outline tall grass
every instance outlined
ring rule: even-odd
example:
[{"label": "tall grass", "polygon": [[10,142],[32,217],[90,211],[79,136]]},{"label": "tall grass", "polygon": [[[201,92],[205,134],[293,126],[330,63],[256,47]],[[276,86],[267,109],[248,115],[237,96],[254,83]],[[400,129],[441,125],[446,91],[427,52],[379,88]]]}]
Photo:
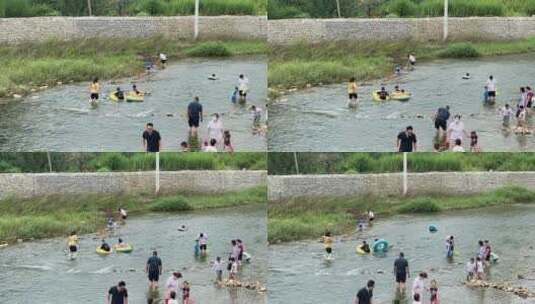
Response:
[{"label": "tall grass", "polygon": [[0,202],[0,242],[12,242],[18,239],[35,239],[66,235],[74,229],[80,234],[94,232],[105,227],[107,214],[113,213],[120,207],[127,209],[131,215],[137,215],[149,212],[181,212],[206,209],[262,204],[266,204],[266,187],[258,187],[242,191],[219,194],[186,194],[157,197],[150,194],[100,195],[74,195],[39,197],[28,199],[20,199],[10,198]]},{"label": "tall grass", "polygon": [[[51,153],[51,164],[54,172],[82,172],[135,171],[150,171],[155,169],[155,154],[149,153],[130,153],[104,152],[102,153]],[[267,170],[267,157],[266,153],[244,152],[231,154],[189,153],[180,153],[166,152],[160,154],[160,170],[165,171],[194,170]],[[48,161],[46,153],[16,153],[2,152],[0,156],[0,173],[23,172],[49,172]]]},{"label": "tall grass", "polygon": [[[450,16],[455,17],[485,16],[505,16],[507,12],[507,6],[500,0],[449,0],[449,12]],[[419,4],[420,16],[444,16],[444,1],[440,0],[425,0]]]},{"label": "tall grass", "polygon": [[[430,153],[416,153],[408,155],[408,172],[455,172],[478,171],[535,171],[535,153],[484,153],[480,154]],[[332,174],[381,173],[402,172],[403,154],[396,153],[297,153],[300,174]],[[275,153],[270,153],[268,168],[270,175],[280,175],[295,174],[294,159],[293,153]]]},{"label": "tall grass", "polygon": [[[131,4],[128,10],[130,14],[145,15],[164,15],[168,16],[179,15],[192,15],[194,12],[195,0],[171,0],[167,1],[157,0],[138,0]],[[199,9],[202,15],[252,15],[261,14],[264,7],[256,0],[202,0]]]},{"label": "tall grass", "polygon": [[155,56],[160,52],[167,53],[171,59],[178,59],[193,56],[230,56],[260,54],[265,54],[265,43],[260,41],[189,42],[175,40],[159,36],[145,39],[116,39],[114,44],[105,39],[89,39],[70,41],[51,40],[43,43],[26,43],[19,45],[0,45],[0,98],[14,93],[23,94],[27,93],[33,88],[45,85],[52,86],[58,82],[81,81],[88,81],[95,77],[106,79],[123,77],[135,75],[143,70],[143,56]]},{"label": "tall grass", "polygon": [[354,231],[357,219],[362,218],[367,209],[371,209],[381,217],[402,213],[407,214],[434,213],[442,211],[468,209],[496,206],[504,206],[521,203],[535,203],[535,191],[517,187],[507,187],[494,191],[475,195],[427,196],[405,197],[375,197],[321,198],[314,199],[294,198],[287,201],[270,203],[268,210],[268,239],[270,243],[284,242],[315,238],[319,238],[327,228],[335,234],[340,234]]}]

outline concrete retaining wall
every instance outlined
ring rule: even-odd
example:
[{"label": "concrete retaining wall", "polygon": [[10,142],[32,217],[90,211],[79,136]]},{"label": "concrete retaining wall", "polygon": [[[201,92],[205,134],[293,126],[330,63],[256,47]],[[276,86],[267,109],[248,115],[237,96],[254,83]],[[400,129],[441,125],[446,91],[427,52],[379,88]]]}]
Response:
[{"label": "concrete retaining wall", "polygon": [[[273,201],[283,200],[295,197],[315,197],[338,196],[338,197],[364,195],[402,195],[403,179],[401,172],[391,174],[329,175],[274,176],[268,176],[268,200]],[[408,174],[408,194],[475,194],[492,190],[509,185],[515,185],[535,189],[535,172],[434,172],[430,173],[414,173]]]},{"label": "concrete retaining wall", "polygon": [[[23,197],[44,196],[56,194],[109,193],[153,193],[155,189],[155,171],[150,172],[125,172],[103,173],[56,173],[34,174],[0,174],[0,199],[8,197]],[[160,172],[160,192],[165,193],[189,192],[194,193],[219,193],[237,191],[266,184],[266,171],[178,171],[176,172]]]},{"label": "concrete retaining wall", "polygon": [[[175,16],[173,17],[44,17],[22,18],[0,18],[0,43],[17,43],[27,41],[44,41],[50,39],[70,40],[75,39],[100,37],[109,38],[117,37],[122,38],[148,37],[156,35],[163,35],[167,37],[178,39],[191,39],[193,35],[193,16]],[[199,22],[199,37],[203,39],[220,39],[224,38],[243,39],[267,39],[267,16],[215,16],[213,17],[200,17]]]},{"label": "concrete retaining wall", "polygon": [[[268,26],[268,42],[275,44],[288,44],[298,42],[314,43],[334,41],[405,41],[409,40],[422,41],[434,41],[441,40],[443,36],[443,18],[393,18],[371,19],[302,19],[270,20]],[[511,40],[531,37],[535,36],[535,17],[473,17],[469,18],[449,18],[449,40]]]}]

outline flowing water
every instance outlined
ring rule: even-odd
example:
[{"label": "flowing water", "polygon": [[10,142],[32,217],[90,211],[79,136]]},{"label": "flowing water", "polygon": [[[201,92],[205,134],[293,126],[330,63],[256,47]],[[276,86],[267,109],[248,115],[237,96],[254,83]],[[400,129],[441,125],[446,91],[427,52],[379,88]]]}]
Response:
[{"label": "flowing water", "polygon": [[[461,284],[466,276],[464,270],[467,260],[476,254],[478,247],[477,242],[481,239],[490,239],[494,252],[500,256],[499,262],[491,266],[488,280],[497,282],[506,281],[535,290],[535,251],[533,247],[533,238],[535,206],[515,206],[466,211],[429,216],[397,216],[379,220],[372,228],[343,240],[338,240],[334,245],[334,260],[328,264],[324,259],[323,245],[316,241],[306,241],[270,246],[270,257],[269,300],[271,304],[286,303],[351,303],[352,299],[359,289],[363,287],[370,278],[376,282],[374,303],[397,303],[394,290],[393,263],[401,250],[409,262],[411,277],[408,282],[408,291],[409,295],[413,279],[421,271],[428,272],[430,279],[438,280],[441,303],[492,304],[510,304],[533,303],[535,299],[523,299],[513,294],[491,289],[471,289]],[[393,247],[384,257],[362,256],[356,254],[356,246],[364,239],[372,242],[375,237],[387,239]],[[449,235],[455,235],[457,253],[451,262],[445,256],[445,238]],[[438,226],[438,233],[431,234],[426,229],[430,223]],[[520,273],[525,279],[517,278]],[[403,301],[399,303],[413,303]]]},{"label": "flowing water", "polygon": [[[106,100],[108,95],[119,85],[125,90],[131,90],[132,79],[126,79],[116,82],[101,82],[102,92],[99,106],[94,108],[89,105],[88,83],[65,85],[36,93],[21,100],[10,100],[0,104],[0,151],[33,151],[42,150],[67,152],[104,151],[142,151],[141,136],[146,122],[153,122],[156,129],[160,131],[164,150],[178,150],[180,142],[187,140],[188,128],[186,110],[188,104],[197,94],[204,108],[205,123],[201,125],[201,136],[206,136],[206,126],[212,113],[221,113],[225,129],[230,130],[234,147],[240,151],[266,151],[266,140],[264,136],[252,134],[253,117],[248,109],[252,103],[263,108],[267,94],[266,83],[267,67],[265,58],[249,58],[222,60],[186,60],[170,64],[166,69],[135,81],[139,90],[152,92],[142,103],[116,103]],[[236,85],[239,74],[244,74],[250,80],[247,106],[233,105],[230,101],[230,97]],[[215,81],[208,80],[208,76],[214,73],[220,78]]]},{"label": "flowing water", "polygon": [[[269,136],[268,143],[270,151],[311,151],[316,152],[371,151],[383,152],[395,150],[396,135],[408,125],[413,126],[418,137],[420,150],[432,151],[435,132],[432,117],[437,109],[450,104],[452,116],[461,113],[467,131],[478,131],[480,144],[484,151],[535,151],[535,135],[522,136],[502,127],[501,119],[497,114],[497,109],[507,103],[515,105],[520,96],[519,89],[522,85],[535,87],[533,54],[470,60],[440,60],[418,65],[415,70],[386,83],[387,89],[391,91],[396,84],[411,92],[413,96],[409,102],[392,101],[380,103],[372,101],[371,92],[381,87],[382,81],[376,81],[360,87],[359,92],[360,106],[353,110],[347,108],[347,97],[346,84],[325,86],[300,91],[284,97],[270,106]],[[498,84],[497,104],[493,106],[484,106],[482,102],[483,87],[489,75],[494,75]],[[468,72],[473,76],[470,80],[463,80],[462,76]],[[467,140],[464,148],[468,148],[469,142]]]},{"label": "flowing water", "polygon": [[[153,293],[148,293],[148,282],[144,269],[145,264],[153,249],[157,249],[162,260],[164,273],[160,279],[160,290],[173,271],[182,271],[185,280],[191,282],[191,295],[197,304],[207,303],[224,304],[266,303],[266,295],[243,288],[234,289],[218,288],[214,286],[215,275],[211,270],[209,263],[220,255],[224,261],[231,247],[230,239],[241,238],[244,242],[247,250],[252,256],[252,263],[244,265],[240,280],[254,282],[259,281],[265,286],[267,279],[266,212],[257,206],[237,209],[225,209],[207,212],[176,215],[154,214],[131,218],[116,234],[135,247],[131,254],[113,254],[103,257],[94,252],[100,241],[90,234],[81,238],[81,253],[76,260],[70,262],[62,251],[65,246],[65,239],[54,239],[25,243],[0,250],[0,297],[4,303],[103,303],[109,288],[121,280],[125,280],[128,288],[130,303],[146,303],[148,297],[158,297]],[[200,232],[206,232],[209,238],[207,260],[197,260],[193,254],[194,240]],[[183,224],[189,228],[186,232],[180,232],[176,229]],[[110,243],[117,240],[109,239]]]}]

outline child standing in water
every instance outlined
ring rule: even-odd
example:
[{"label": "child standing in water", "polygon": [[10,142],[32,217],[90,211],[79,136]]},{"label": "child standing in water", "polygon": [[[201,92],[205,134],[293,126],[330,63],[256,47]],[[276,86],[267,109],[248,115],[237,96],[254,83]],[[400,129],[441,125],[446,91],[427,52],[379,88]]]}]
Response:
[{"label": "child standing in water", "polygon": [[480,256],[476,258],[476,264],[475,262],[476,268],[476,276],[477,280],[484,280],[484,264]]},{"label": "child standing in water", "polygon": [[438,286],[437,281],[433,279],[432,281],[431,279],[431,285],[429,290],[430,292],[430,304],[438,304],[440,303],[439,299],[438,290]]},{"label": "child standing in water", "polygon": [[190,304],[190,285],[188,281],[184,281],[182,285],[182,294],[183,304]]},{"label": "child standing in water", "polygon": [[221,282],[222,280],[223,268],[220,257],[217,257],[215,261],[213,262],[212,269],[216,274],[216,278],[217,282]]},{"label": "child standing in water", "polygon": [[199,256],[200,254],[200,248],[199,239],[196,239],[195,241],[194,250],[194,254],[195,256]]},{"label": "child standing in water", "polygon": [[230,257],[229,262],[229,268],[228,266],[229,274],[229,280],[235,280],[237,279],[238,269],[238,264],[237,260],[233,257]]},{"label": "child standing in water", "polygon": [[348,84],[348,90],[347,88],[349,101],[348,105],[351,107],[353,107],[357,106],[358,102],[358,92],[357,94],[358,87],[356,81],[357,80],[353,77],[351,77]]},{"label": "child standing in water", "polygon": [[323,235],[323,239],[324,247],[326,252],[326,256],[327,258],[331,258],[332,256],[332,249],[333,239],[330,232],[328,231],[326,231],[324,237]]},{"label": "child standing in water", "polygon": [[208,239],[206,234],[204,233],[200,233],[199,239],[200,249],[200,254],[202,255],[206,255],[207,253],[207,245]]},{"label": "child standing in water", "polygon": [[471,281],[474,279],[476,271],[476,265],[475,260],[473,257],[467,262],[466,267],[467,277],[467,281]]},{"label": "child standing in water", "polygon": [[79,239],[75,231],[74,230],[68,238],[67,244],[69,251],[69,257],[70,259],[74,259],[76,256],[78,249],[79,243]]}]

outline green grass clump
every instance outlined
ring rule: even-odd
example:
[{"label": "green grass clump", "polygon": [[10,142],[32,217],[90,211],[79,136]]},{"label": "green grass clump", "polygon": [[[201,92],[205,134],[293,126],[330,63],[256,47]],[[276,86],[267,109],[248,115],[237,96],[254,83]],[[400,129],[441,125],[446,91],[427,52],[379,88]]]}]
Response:
[{"label": "green grass clump", "polygon": [[413,17],[417,15],[418,13],[418,5],[413,2],[414,1],[408,0],[393,0],[395,1],[388,2],[386,9],[388,13],[393,14],[398,17]]},{"label": "green grass clump", "polygon": [[[505,16],[507,13],[507,7],[502,0],[449,0],[449,12],[450,16],[455,17],[488,16]],[[444,1],[440,0],[425,0],[419,4],[420,14],[422,16],[426,16],[439,17],[444,15]]]},{"label": "green grass clump", "polygon": [[216,42],[205,42],[187,50],[186,54],[192,57],[226,57],[231,55],[231,53],[227,47],[223,44]]},{"label": "green grass clump", "polygon": [[119,207],[126,208],[132,216],[150,212],[187,212],[197,210],[253,205],[266,205],[266,187],[258,187],[236,192],[213,194],[168,194],[157,197],[151,194],[97,195],[91,194],[37,197],[29,199],[22,199],[10,198],[0,201],[0,243],[7,242],[12,242],[18,239],[37,239],[65,235],[75,229],[79,234],[96,232],[105,227],[107,214],[114,214]]},{"label": "green grass clump", "polygon": [[481,55],[478,51],[472,44],[468,43],[456,43],[450,45],[444,50],[440,52],[439,56],[443,58],[473,58],[478,57]]},{"label": "green grass clump", "polygon": [[431,199],[427,198],[420,198],[410,201],[399,206],[398,211],[400,213],[412,213],[410,214],[419,213],[435,213],[441,211],[441,209],[437,203]]},{"label": "green grass clump", "polygon": [[535,191],[516,186],[508,186],[497,190],[473,195],[434,195],[401,197],[397,196],[391,197],[376,196],[360,197],[351,197],[293,198],[286,201],[276,202],[270,202],[268,209],[268,240],[272,243],[318,238],[327,230],[337,234],[347,233],[354,231],[357,220],[362,218],[366,211],[371,209],[381,217],[398,214],[411,214],[434,213],[444,211],[469,209],[525,203],[535,203]]},{"label": "green grass clump", "polygon": [[149,210],[157,212],[170,212],[185,211],[189,211],[193,210],[193,208],[184,197],[180,196],[175,196],[173,197],[169,197],[158,199],[150,205]]}]

